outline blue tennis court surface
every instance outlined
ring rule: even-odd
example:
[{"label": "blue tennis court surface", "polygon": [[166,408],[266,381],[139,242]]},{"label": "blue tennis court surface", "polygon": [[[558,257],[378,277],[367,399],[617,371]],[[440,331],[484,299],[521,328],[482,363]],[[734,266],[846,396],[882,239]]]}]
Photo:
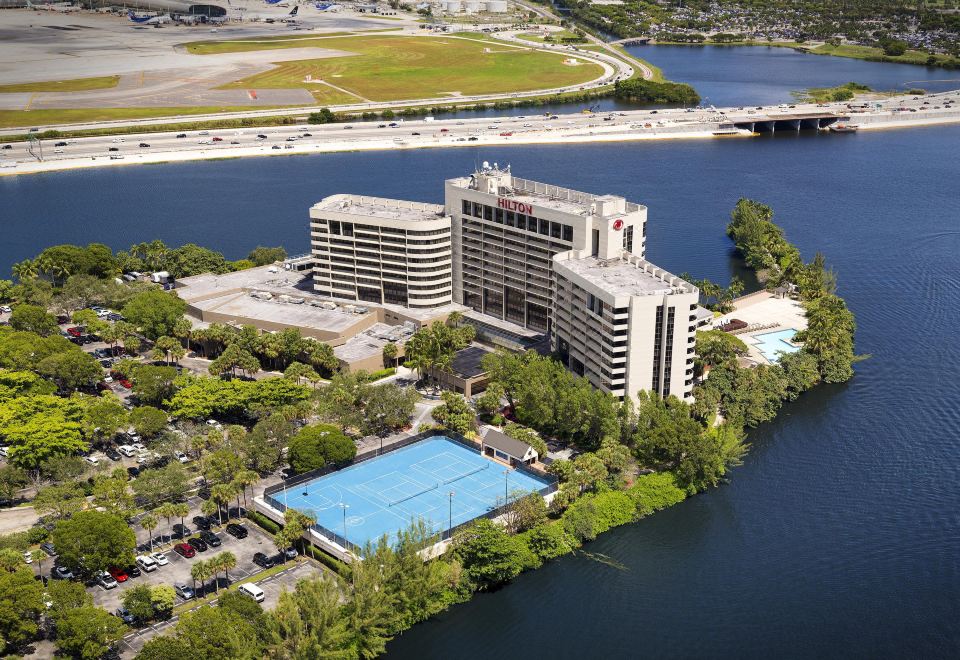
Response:
[{"label": "blue tennis court surface", "polygon": [[[421,517],[435,533],[445,532],[449,523],[450,491],[454,493],[452,500],[452,526],[472,520],[503,504],[505,488],[512,500],[516,495],[537,491],[549,485],[548,481],[501,465],[443,436],[436,436],[276,493],[272,497],[289,507],[313,513],[320,525],[361,547],[368,541],[375,542],[385,534],[393,541],[397,533]],[[343,504],[347,505],[345,534]]]}]

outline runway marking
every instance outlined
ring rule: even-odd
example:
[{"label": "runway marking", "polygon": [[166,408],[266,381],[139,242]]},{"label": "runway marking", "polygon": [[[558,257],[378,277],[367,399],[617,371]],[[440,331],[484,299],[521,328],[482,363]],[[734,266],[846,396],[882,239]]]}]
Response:
[{"label": "runway marking", "polygon": [[33,92],[30,96],[24,110],[30,110],[33,102],[37,94],[37,92]]}]

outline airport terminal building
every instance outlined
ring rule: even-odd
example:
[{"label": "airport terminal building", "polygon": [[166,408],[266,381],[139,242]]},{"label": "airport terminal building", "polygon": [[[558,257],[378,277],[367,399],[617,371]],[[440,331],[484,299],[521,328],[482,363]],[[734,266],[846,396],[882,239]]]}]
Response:
[{"label": "airport terminal building", "polygon": [[573,372],[588,378],[593,385],[620,398],[634,398],[642,390],[692,399],[695,332],[706,316],[698,309],[698,288],[644,260],[647,208],[614,195],[596,195],[514,177],[509,169],[485,165],[471,176],[447,180],[444,206],[350,195],[329,196],[310,209],[314,293],[324,297],[422,311],[464,310],[467,321],[489,328],[515,328],[521,332],[534,331],[548,336],[551,348]]}]

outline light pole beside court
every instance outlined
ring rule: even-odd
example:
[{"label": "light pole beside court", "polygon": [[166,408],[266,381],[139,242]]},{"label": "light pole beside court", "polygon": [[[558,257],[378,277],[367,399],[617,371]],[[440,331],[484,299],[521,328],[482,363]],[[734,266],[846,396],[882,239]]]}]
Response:
[{"label": "light pole beside court", "polygon": [[504,470],[505,480],[505,491],[504,506],[508,505],[508,479],[510,472],[509,468]]},{"label": "light pole beside court", "polygon": [[448,533],[448,537],[452,539],[452,503],[455,492],[450,490],[449,495],[449,512]]}]

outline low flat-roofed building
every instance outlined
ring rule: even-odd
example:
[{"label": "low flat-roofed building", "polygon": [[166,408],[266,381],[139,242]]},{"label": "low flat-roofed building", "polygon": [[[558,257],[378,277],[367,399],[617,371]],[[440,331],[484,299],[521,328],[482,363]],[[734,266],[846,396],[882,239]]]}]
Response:
[{"label": "low flat-roofed building", "polygon": [[618,397],[635,399],[639,391],[653,391],[659,396],[674,395],[687,401],[692,398],[696,330],[698,326],[698,288],[635,255],[624,252],[614,258],[580,257],[571,252],[553,257],[556,286],[555,322],[551,338],[553,349],[574,373],[585,376],[595,386]]},{"label": "low flat-roofed building", "polygon": [[310,208],[311,241],[314,264],[314,287],[317,293],[335,298],[377,304],[393,304],[415,309],[435,309],[452,303],[452,265],[451,222],[441,205],[365,196],[340,194],[325,198]]},{"label": "low flat-roofed building", "polygon": [[382,323],[378,323],[352,337],[334,349],[334,354],[340,361],[341,367],[347,371],[354,372],[360,371],[373,372],[389,366],[384,363],[383,350],[386,345],[391,344],[397,346],[397,353],[395,359],[402,360],[404,353],[404,346],[406,342],[416,331],[416,325],[409,321],[402,325],[389,325]]},{"label": "low flat-roofed building", "polygon": [[469,398],[484,391],[489,383],[489,373],[483,369],[481,362],[484,356],[493,352],[486,348],[475,344],[456,352],[452,360],[449,371],[437,369],[431,369],[428,374],[444,388],[457,392]]},{"label": "low flat-roofed building", "polygon": [[496,429],[490,428],[481,440],[481,450],[484,455],[512,466],[520,464],[530,465],[536,462],[539,456],[536,450],[526,443],[511,437]]}]

